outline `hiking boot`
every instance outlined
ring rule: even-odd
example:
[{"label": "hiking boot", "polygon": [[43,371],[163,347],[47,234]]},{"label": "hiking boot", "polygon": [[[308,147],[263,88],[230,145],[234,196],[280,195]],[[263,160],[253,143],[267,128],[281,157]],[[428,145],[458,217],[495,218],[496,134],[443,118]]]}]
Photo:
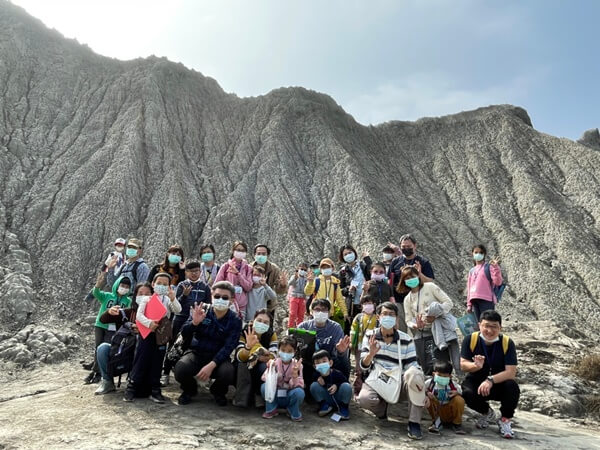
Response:
[{"label": "hiking boot", "polygon": [[514,433],[512,429],[512,422],[508,419],[503,417],[497,421],[498,427],[499,427],[499,431],[503,438],[511,439],[514,438]]},{"label": "hiking boot", "polygon": [[488,427],[490,422],[493,423],[496,421],[496,414],[492,408],[490,407],[487,413],[485,414],[481,414],[479,417],[476,422],[476,427],[480,429],[484,429]]},{"label": "hiking boot", "polygon": [[270,419],[278,415],[279,413],[277,409],[275,409],[271,411],[265,411],[262,415],[262,417],[266,419]]},{"label": "hiking boot", "polygon": [[98,388],[95,392],[95,395],[102,395],[116,390],[114,383],[112,380],[106,380],[102,379]]},{"label": "hiking boot", "polygon": [[94,365],[94,361],[89,362],[81,361],[81,364],[84,370],[89,370],[91,371]]},{"label": "hiking boot", "polygon": [[161,387],[165,387],[169,386],[170,382],[170,374],[164,374],[163,376],[162,374],[160,381],[160,385]]},{"label": "hiking boot", "polygon": [[191,403],[192,401],[192,397],[190,394],[183,392],[179,397],[177,402],[179,406],[180,405],[187,405]]},{"label": "hiking boot", "polygon": [[441,431],[441,426],[439,426],[434,422],[428,427],[428,431],[429,433],[439,435]]},{"label": "hiking boot", "polygon": [[319,417],[323,417],[329,414],[333,409],[331,405],[325,401],[321,401],[318,412]]},{"label": "hiking boot", "polygon": [[461,424],[453,424],[452,427],[453,431],[458,435],[465,435],[466,433],[466,432],[462,426]]},{"label": "hiking boot", "polygon": [[155,391],[151,393],[150,398],[153,402],[160,404],[164,404],[166,400],[165,398],[160,391]]},{"label": "hiking boot", "polygon": [[423,436],[422,433],[421,428],[419,423],[409,421],[408,424],[408,437],[412,439],[419,440],[421,440]]},{"label": "hiking boot", "polygon": [[124,393],[123,401],[126,402],[133,402],[135,398],[135,392],[132,390],[126,389]]},{"label": "hiking boot", "polygon": [[91,371],[84,379],[84,384],[91,384],[98,383],[101,379],[101,375],[97,372]]},{"label": "hiking boot", "polygon": [[258,408],[262,408],[266,405],[262,396],[258,394],[255,394],[255,406]]},{"label": "hiking boot", "polygon": [[350,418],[349,406],[346,404],[344,404],[340,403],[339,408],[339,414],[341,418],[341,420],[349,420]]}]

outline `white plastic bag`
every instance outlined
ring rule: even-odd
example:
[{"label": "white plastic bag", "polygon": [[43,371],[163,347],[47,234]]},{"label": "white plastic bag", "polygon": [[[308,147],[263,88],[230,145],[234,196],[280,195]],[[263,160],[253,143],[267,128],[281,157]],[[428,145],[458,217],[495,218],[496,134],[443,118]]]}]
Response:
[{"label": "white plastic bag", "polygon": [[265,383],[265,402],[271,403],[275,401],[277,390],[277,372],[275,366],[275,364],[271,364],[266,370]]}]

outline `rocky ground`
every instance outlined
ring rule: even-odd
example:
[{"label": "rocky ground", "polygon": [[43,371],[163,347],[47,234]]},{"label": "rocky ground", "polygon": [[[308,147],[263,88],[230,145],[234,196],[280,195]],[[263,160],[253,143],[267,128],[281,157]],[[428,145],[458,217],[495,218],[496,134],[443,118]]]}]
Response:
[{"label": "rocky ground", "polygon": [[[262,419],[258,410],[241,410],[231,406],[220,408],[216,406],[207,390],[203,390],[197,401],[186,407],[175,404],[180,391],[173,384],[163,392],[170,398],[166,405],[157,405],[146,399],[138,399],[132,404],[123,404],[121,391],[100,397],[92,394],[96,387],[83,385],[81,381],[85,373],[77,362],[85,354],[63,344],[70,356],[65,361],[63,353],[55,355],[61,362],[54,364],[35,363],[26,369],[15,363],[2,362],[0,405],[0,448],[224,448],[228,447],[273,448],[440,448],[600,448],[600,435],[595,417],[586,414],[586,399],[599,393],[593,383],[587,383],[570,373],[569,367],[590,350],[579,340],[565,335],[549,322],[539,321],[507,326],[507,331],[518,343],[520,363],[519,380],[523,390],[521,407],[515,418],[516,440],[508,441],[499,437],[495,425],[484,431],[474,428],[474,414],[467,412],[465,419],[466,436],[458,437],[446,430],[441,437],[428,435],[420,442],[411,441],[406,435],[406,404],[396,405],[390,410],[390,421],[382,422],[352,405],[350,422],[337,423],[316,416],[313,405],[304,405],[305,420],[301,423],[293,423],[283,416],[268,420]],[[31,354],[44,349],[40,336],[51,336],[50,330],[39,328],[20,335],[21,343]],[[28,340],[38,342],[37,346],[28,346]],[[63,342],[55,336],[45,340]],[[77,348],[85,348],[86,344],[81,343]],[[61,337],[68,342],[68,334]],[[429,422],[424,418],[423,427]],[[44,359],[41,353],[35,356]]]}]

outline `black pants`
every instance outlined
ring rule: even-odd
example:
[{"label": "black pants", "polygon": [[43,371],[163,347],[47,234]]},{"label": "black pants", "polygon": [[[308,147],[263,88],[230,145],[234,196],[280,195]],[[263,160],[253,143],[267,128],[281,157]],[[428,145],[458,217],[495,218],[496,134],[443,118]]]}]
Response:
[{"label": "black pants", "polygon": [[150,332],[144,340],[138,335],[138,342],[135,353],[133,365],[127,390],[133,390],[137,396],[145,396],[152,392],[160,392],[160,381],[161,371],[166,350],[166,345],[159,346],[156,342],[156,337],[154,332]]},{"label": "black pants", "polygon": [[110,331],[101,327],[95,326],[94,329],[95,340],[94,361],[92,368],[92,372],[99,372],[99,366],[98,366],[96,350],[98,346],[102,343],[111,343],[112,338],[116,331]]},{"label": "black pants", "polygon": [[[311,399],[310,386],[315,378],[315,369],[311,362],[303,360],[303,377],[305,385],[305,391],[306,397],[304,398]],[[348,380],[350,376],[351,365],[348,353],[343,355],[338,355],[334,360],[333,368],[338,370],[343,373]]]},{"label": "black pants", "polygon": [[[197,385],[196,376],[204,366],[212,361],[211,357],[200,355],[196,353],[192,350],[188,350],[177,363],[174,368],[175,379],[179,382],[184,393],[194,396],[197,392]],[[225,361],[216,367],[213,371],[211,377],[214,381],[211,387],[211,392],[215,395],[226,395],[229,386],[234,384],[236,380],[234,365],[229,361]]]},{"label": "black pants", "polygon": [[500,410],[503,417],[510,419],[514,416],[514,412],[517,406],[520,394],[520,390],[518,385],[514,380],[510,380],[500,383],[494,384],[491,389],[488,397],[483,397],[477,393],[478,387],[485,379],[477,378],[468,375],[462,383],[462,394],[467,406],[472,409],[482,414],[486,414],[489,410],[489,405],[488,400],[494,400],[502,402]]},{"label": "black pants", "polygon": [[495,304],[491,301],[484,300],[480,299],[472,299],[471,301],[473,312],[477,318],[477,322],[480,322],[480,317],[483,312],[487,310],[495,310]]},{"label": "black pants", "polygon": [[425,375],[431,375],[433,370],[433,365],[435,361],[440,360],[452,362],[449,353],[449,349],[439,350],[436,346],[432,335],[425,335],[422,337],[415,337],[414,340],[415,349],[418,361]]}]

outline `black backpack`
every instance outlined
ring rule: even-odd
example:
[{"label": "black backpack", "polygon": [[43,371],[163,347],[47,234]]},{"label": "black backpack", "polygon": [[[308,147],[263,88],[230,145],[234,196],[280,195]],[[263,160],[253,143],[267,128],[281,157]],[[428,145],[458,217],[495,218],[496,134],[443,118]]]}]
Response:
[{"label": "black backpack", "polygon": [[134,357],[137,341],[137,337],[131,328],[132,323],[127,319],[123,310],[121,312],[124,323],[116,332],[112,338],[107,370],[110,377],[119,376],[117,387],[120,387],[121,381],[121,375],[130,372],[133,366]]}]

